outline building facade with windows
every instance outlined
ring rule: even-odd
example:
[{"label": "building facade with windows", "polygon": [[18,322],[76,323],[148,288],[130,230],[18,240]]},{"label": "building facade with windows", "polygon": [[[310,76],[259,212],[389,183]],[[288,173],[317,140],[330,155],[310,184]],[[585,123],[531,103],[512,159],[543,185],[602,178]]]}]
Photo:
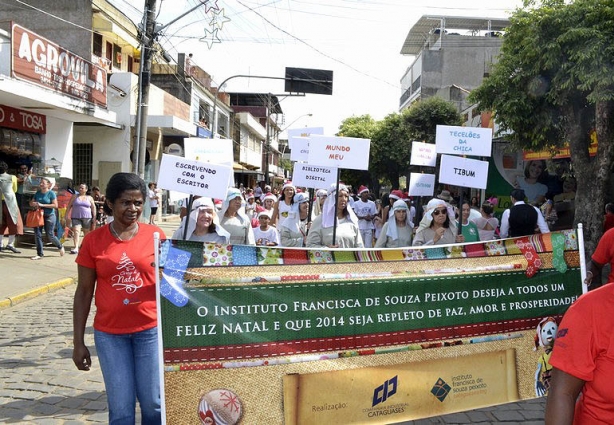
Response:
[{"label": "building facade with windows", "polygon": [[415,102],[435,95],[455,103],[459,112],[463,111],[467,106],[465,100],[470,91],[480,85],[484,77],[488,75],[491,66],[497,59],[502,43],[501,33],[510,23],[508,19],[494,18],[435,16],[424,15],[413,25],[405,39],[400,54],[411,55],[414,59],[401,78],[402,92],[399,104],[399,110],[403,110]]}]

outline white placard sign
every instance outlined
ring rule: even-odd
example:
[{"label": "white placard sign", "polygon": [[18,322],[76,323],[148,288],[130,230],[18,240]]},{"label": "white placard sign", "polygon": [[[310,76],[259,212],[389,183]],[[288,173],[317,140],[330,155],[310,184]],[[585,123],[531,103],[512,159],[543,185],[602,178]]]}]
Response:
[{"label": "white placard sign", "polygon": [[315,135],[310,136],[308,160],[308,164],[326,166],[336,168],[364,170],[368,170],[370,146],[370,139]]},{"label": "white placard sign", "polygon": [[450,126],[437,125],[436,130],[436,149],[437,153],[445,154],[462,155],[491,157],[492,148],[492,136],[493,130],[489,128]]},{"label": "white placard sign", "polygon": [[410,173],[410,181],[408,190],[409,196],[424,196],[431,197],[434,195],[435,183],[435,174]]},{"label": "white placard sign", "polygon": [[304,128],[291,129],[287,130],[288,140],[288,144],[291,150],[295,150],[294,143],[297,138],[308,138],[313,134],[324,135],[324,127],[306,127]]},{"label": "white placard sign", "polygon": [[292,181],[295,186],[300,187],[304,187],[318,189],[327,189],[336,184],[337,180],[337,169],[323,166],[318,166],[302,163],[295,163],[292,176]]},{"label": "white placard sign", "polygon": [[293,145],[291,148],[291,152],[290,157],[291,161],[304,162],[308,162],[309,147],[309,143],[310,139],[307,137],[295,137]]},{"label": "white placard sign", "polygon": [[486,189],[488,174],[488,161],[482,161],[454,156],[446,155],[441,155],[439,182],[452,185],[466,187],[482,189]]},{"label": "white placard sign", "polygon": [[233,156],[233,140],[229,139],[216,139],[194,138],[184,138],[184,144],[185,158],[197,161],[204,162],[227,165],[232,167],[234,161]]},{"label": "white placard sign", "polygon": [[160,170],[158,180],[158,186],[163,189],[172,190],[183,193],[193,195],[198,195],[221,199],[225,198],[229,180],[232,175],[232,166],[196,161],[171,155],[163,154],[160,166]]},{"label": "white placard sign", "polygon": [[414,165],[436,167],[436,162],[437,154],[435,145],[431,143],[426,143],[414,141],[412,143],[411,157],[410,160],[410,165]]}]

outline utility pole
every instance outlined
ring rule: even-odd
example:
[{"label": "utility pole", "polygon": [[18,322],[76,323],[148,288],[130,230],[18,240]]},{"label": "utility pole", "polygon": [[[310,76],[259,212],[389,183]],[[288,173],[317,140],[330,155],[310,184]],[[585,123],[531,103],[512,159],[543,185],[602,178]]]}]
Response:
[{"label": "utility pole", "polygon": [[136,122],[136,144],[134,152],[138,154],[134,164],[134,171],[142,178],[144,178],[145,172],[146,150],[146,140],[148,124],[148,109],[152,56],[152,49],[156,36],[155,18],[157,6],[157,0],[146,0],[146,6],[144,27],[141,34],[141,52],[139,78],[139,91]]},{"label": "utility pole", "polygon": [[271,143],[270,142],[271,134],[270,124],[271,96],[270,92],[267,96],[267,104],[265,112],[266,118],[266,130],[265,153],[265,162],[264,166],[265,180],[265,184],[268,185],[270,184],[269,168]]},{"label": "utility pole", "polygon": [[[139,83],[137,111],[135,127],[136,133],[134,149],[135,154],[133,172],[144,178],[147,147],[146,145],[148,122],[148,114],[149,92],[151,77],[151,69],[154,45],[160,33],[169,26],[198,8],[206,4],[209,0],[203,1],[182,14],[165,25],[157,26],[155,21],[157,5],[157,0],[146,0],[143,26],[141,29],[141,54],[139,74]],[[170,57],[167,53],[163,53],[163,57],[170,62]]]}]

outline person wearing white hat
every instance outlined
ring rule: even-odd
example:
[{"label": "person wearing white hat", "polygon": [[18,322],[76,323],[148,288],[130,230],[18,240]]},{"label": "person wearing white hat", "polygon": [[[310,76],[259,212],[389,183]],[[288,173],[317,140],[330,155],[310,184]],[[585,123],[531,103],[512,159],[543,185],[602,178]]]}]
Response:
[{"label": "person wearing white hat", "polygon": [[277,202],[277,198],[273,193],[269,192],[268,191],[263,198],[262,205],[264,209],[270,212],[270,216],[273,217],[274,207],[275,203]]},{"label": "person wearing white hat", "polygon": [[280,226],[287,217],[292,208],[294,195],[296,194],[296,189],[292,182],[288,181],[283,185],[280,197],[275,204],[272,216],[272,220],[271,224],[279,228]]},{"label": "person wearing white hat", "polygon": [[312,219],[313,219],[322,213],[322,211],[323,205],[327,197],[328,193],[329,192],[325,189],[318,189],[316,192],[316,199],[314,200],[312,212]]},{"label": "person wearing white hat", "polygon": [[265,210],[258,214],[259,226],[253,229],[256,245],[261,246],[275,246],[279,245],[279,234],[278,230],[274,227],[270,226],[271,219],[271,215],[269,211]]},{"label": "person wearing white hat", "polygon": [[215,207],[211,198],[201,197],[192,202],[192,209],[189,215],[183,218],[179,227],[172,235],[172,239],[176,239],[183,240],[185,234],[186,240],[204,242],[223,244],[228,244],[230,235],[219,223],[219,219],[215,211]]},{"label": "person wearing white hat", "polygon": [[397,188],[396,190],[392,190],[388,196],[389,204],[382,207],[384,207],[382,214],[382,218],[384,224],[392,217],[392,207],[394,203],[398,200],[403,198],[403,192]]},{"label": "person wearing white hat", "polygon": [[220,212],[221,219],[220,223],[223,228],[230,233],[229,244],[251,245],[255,245],[255,240],[250,220],[245,214],[243,206],[243,199],[239,190],[235,188],[229,188]]},{"label": "person wearing white hat", "polygon": [[[349,206],[349,189],[344,185],[339,186],[338,194],[335,186],[332,187],[324,204],[322,214],[315,218],[310,228],[306,243],[307,247],[351,248],[362,248],[364,247],[358,226],[358,219],[353,211]],[[335,238],[335,242],[333,245],[333,231],[336,222]],[[335,201],[338,197],[337,208],[335,211]]]},{"label": "person wearing white hat", "polygon": [[412,245],[416,246],[427,245],[434,245],[453,244],[461,241],[462,235],[457,240],[455,219],[453,211],[443,199],[437,198],[433,198],[427,205],[424,216],[413,240]]},{"label": "person wearing white hat", "polygon": [[303,193],[297,193],[294,197],[294,201],[292,210],[279,228],[281,246],[288,247],[304,247],[306,243],[306,239],[310,223],[308,221],[309,197]]},{"label": "person wearing white hat", "polygon": [[373,221],[373,219],[377,214],[377,208],[374,202],[368,198],[370,193],[368,187],[363,185],[359,187],[358,195],[361,198],[353,203],[353,209],[359,219],[358,224],[363,242],[366,248],[373,248],[373,235],[375,228]]},{"label": "person wearing white hat", "polygon": [[387,221],[384,225],[380,236],[375,244],[375,248],[383,248],[404,247],[411,246],[412,242],[413,228],[413,224],[410,218],[410,211],[405,201],[401,199],[394,202],[392,210],[393,212],[394,218]]}]

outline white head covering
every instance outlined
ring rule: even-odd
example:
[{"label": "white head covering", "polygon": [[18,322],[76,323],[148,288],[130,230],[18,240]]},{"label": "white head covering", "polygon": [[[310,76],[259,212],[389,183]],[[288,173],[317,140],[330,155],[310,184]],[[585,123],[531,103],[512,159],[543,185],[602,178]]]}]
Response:
[{"label": "white head covering", "polygon": [[300,204],[307,202],[309,202],[309,197],[304,193],[296,193],[293,198],[293,203],[286,219],[282,222],[281,226],[285,227],[289,229],[294,233],[300,233]]},{"label": "white head covering", "polygon": [[220,211],[220,216],[223,217],[228,208],[230,201],[236,198],[236,197],[240,197],[242,201],[241,206],[237,212],[237,216],[241,222],[250,221],[245,212],[244,206],[245,202],[239,189],[235,188],[230,188],[227,190],[227,194],[222,204],[222,207]]},{"label": "white head covering", "polygon": [[193,201],[192,208],[189,215],[183,218],[179,228],[181,236],[182,238],[187,221],[187,228],[186,237],[188,240],[196,228],[199,212],[202,209],[207,208],[211,208],[213,212],[213,218],[212,222],[215,226],[215,232],[219,235],[229,240],[230,234],[219,224],[219,218],[217,215],[215,207],[211,198],[206,197],[202,197]]},{"label": "white head covering", "polygon": [[[404,200],[398,200],[394,202],[392,209],[393,212],[400,210],[404,210],[407,212],[406,217],[406,225],[413,229],[413,224],[411,221],[409,208]],[[388,225],[386,233],[386,236],[390,237],[394,240],[398,240],[398,230],[395,216],[387,220]]]},{"label": "white head covering", "polygon": [[456,235],[456,221],[453,207],[447,203],[443,200],[438,198],[432,198],[428,203],[425,212],[417,230],[418,231],[430,227],[431,223],[433,219],[432,214],[433,210],[439,207],[444,207],[447,209],[450,222],[449,226]]},{"label": "white head covering", "polygon": [[[322,228],[329,228],[334,226],[335,220],[337,216],[335,207],[336,195],[336,185],[331,185],[326,199],[322,208]],[[349,199],[348,201],[348,205],[346,208],[349,214],[349,218],[354,224],[358,225],[358,219],[353,210],[349,205]],[[339,191],[345,191],[349,194],[348,187],[342,184],[339,184]]]}]

